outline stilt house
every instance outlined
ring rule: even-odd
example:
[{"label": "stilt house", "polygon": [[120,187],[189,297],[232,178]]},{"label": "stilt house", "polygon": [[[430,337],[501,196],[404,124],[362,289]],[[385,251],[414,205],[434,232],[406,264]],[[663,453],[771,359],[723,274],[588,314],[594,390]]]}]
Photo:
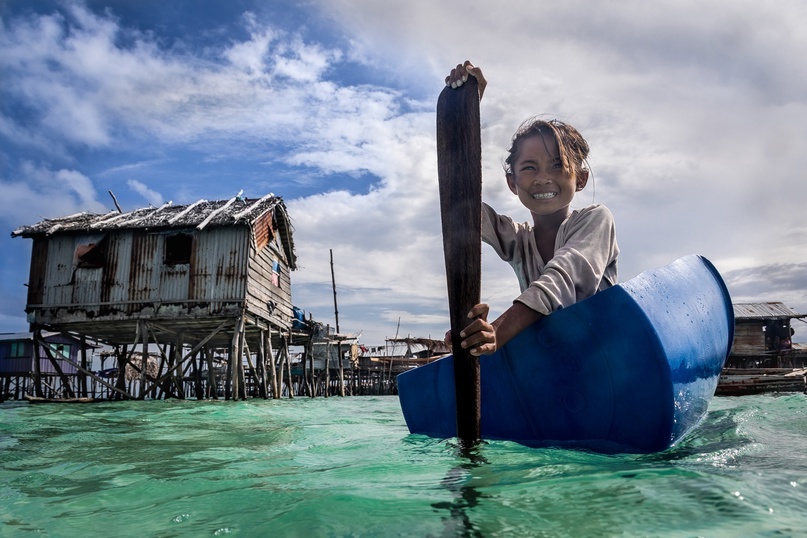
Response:
[{"label": "stilt house", "polygon": [[731,354],[727,362],[727,367],[777,367],[793,353],[792,338],[794,331],[791,325],[791,319],[804,319],[807,315],[800,314],[780,302],[767,302],[763,303],[737,303],[733,305],[735,320],[735,334]]},{"label": "stilt house", "polygon": [[87,346],[79,339],[59,333],[47,332],[40,335],[39,348],[35,348],[34,333],[10,333],[0,334],[0,401],[10,398],[19,399],[21,394],[25,394],[29,380],[40,376],[46,380],[46,386],[56,387],[61,384],[60,377],[75,376],[77,370],[74,364],[79,363]]},{"label": "stilt house", "polygon": [[170,344],[180,351],[187,346],[194,354],[204,347],[229,348],[239,354],[246,347],[255,351],[272,341],[288,343],[295,317],[291,299],[291,273],[296,267],[292,228],[283,199],[270,194],[259,199],[235,198],[216,201],[201,200],[189,205],[171,205],[103,214],[80,214],[47,220],[15,230],[12,235],[33,239],[26,314],[32,329],[76,333],[113,346]]}]

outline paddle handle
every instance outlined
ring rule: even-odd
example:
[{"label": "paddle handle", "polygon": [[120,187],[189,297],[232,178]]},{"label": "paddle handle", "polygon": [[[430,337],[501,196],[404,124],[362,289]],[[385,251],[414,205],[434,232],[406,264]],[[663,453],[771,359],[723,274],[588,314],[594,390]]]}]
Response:
[{"label": "paddle handle", "polygon": [[481,438],[480,421],[481,415],[479,358],[460,346],[461,339],[459,334],[470,322],[466,315],[480,300],[481,270],[481,134],[478,90],[475,78],[469,77],[468,81],[459,89],[445,88],[439,96],[437,106],[437,153],[441,216],[451,327],[457,414],[457,437],[464,442],[474,442]]}]

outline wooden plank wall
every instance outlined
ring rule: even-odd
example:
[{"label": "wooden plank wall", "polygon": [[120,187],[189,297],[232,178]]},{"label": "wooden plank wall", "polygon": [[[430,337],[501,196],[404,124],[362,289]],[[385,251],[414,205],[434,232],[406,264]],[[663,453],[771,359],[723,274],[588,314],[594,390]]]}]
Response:
[{"label": "wooden plank wall", "polygon": [[[269,321],[274,325],[286,329],[290,328],[292,318],[291,279],[289,264],[279,236],[272,223],[272,213],[269,212],[253,224],[253,239],[250,243],[249,255],[248,281],[246,299],[247,311]],[[276,305],[270,314],[268,303]],[[274,271],[275,261],[278,266],[278,273]]]}]

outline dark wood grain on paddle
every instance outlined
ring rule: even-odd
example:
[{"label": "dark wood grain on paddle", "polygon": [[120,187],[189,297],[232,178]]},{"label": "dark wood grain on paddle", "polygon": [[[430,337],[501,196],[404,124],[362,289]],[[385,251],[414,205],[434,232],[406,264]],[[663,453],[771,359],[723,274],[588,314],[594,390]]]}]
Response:
[{"label": "dark wood grain on paddle", "polygon": [[445,88],[437,100],[437,140],[438,172],[443,240],[449,302],[457,407],[457,436],[461,441],[473,443],[480,438],[480,382],[479,359],[460,346],[460,332],[470,321],[466,315],[480,300],[481,256],[481,146],[479,100],[476,80],[470,76],[468,81],[458,89]]}]

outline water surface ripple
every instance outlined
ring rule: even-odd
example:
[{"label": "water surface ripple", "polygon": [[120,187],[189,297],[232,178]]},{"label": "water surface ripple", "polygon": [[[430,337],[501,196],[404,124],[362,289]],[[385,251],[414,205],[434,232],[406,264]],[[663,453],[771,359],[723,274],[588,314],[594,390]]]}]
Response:
[{"label": "water surface ripple", "polygon": [[0,405],[0,536],[259,536],[572,536],[807,536],[807,398],[803,393],[714,399],[704,422],[677,446],[663,453],[648,455],[605,455],[558,449],[532,449],[508,442],[485,442],[470,460],[452,442],[408,434],[396,396],[235,402],[157,401],[73,405],[8,402]]}]

